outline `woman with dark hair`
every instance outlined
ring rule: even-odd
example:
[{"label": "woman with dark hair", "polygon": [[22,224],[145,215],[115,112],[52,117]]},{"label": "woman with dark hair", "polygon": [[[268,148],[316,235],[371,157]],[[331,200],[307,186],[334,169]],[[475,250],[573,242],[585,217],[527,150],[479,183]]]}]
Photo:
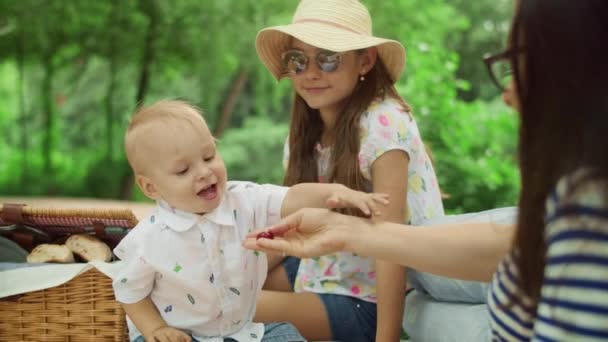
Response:
[{"label": "woman with dark hair", "polygon": [[[520,112],[519,155],[522,187],[516,226],[489,226],[485,224],[459,224],[441,229],[403,229],[403,225],[346,216],[325,210],[304,209],[285,219],[282,225],[269,228],[277,238],[244,241],[246,247],[307,257],[342,251],[371,256],[439,275],[473,280],[492,281],[488,297],[492,339],[513,341],[579,341],[608,340],[608,67],[606,45],[608,41],[608,0],[520,0],[514,20],[507,51],[486,59],[494,81],[505,91],[504,98]],[[499,73],[501,64],[512,66],[513,73]]]}]

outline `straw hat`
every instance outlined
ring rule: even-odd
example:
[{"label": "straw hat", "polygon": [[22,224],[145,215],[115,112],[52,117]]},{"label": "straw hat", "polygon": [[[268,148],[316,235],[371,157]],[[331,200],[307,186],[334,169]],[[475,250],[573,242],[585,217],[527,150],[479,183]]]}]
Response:
[{"label": "straw hat", "polygon": [[258,32],[256,39],[256,50],[259,57],[275,78],[280,79],[282,71],[281,54],[289,48],[292,36],[308,44],[319,48],[337,52],[341,52],[377,46],[379,56],[384,63],[394,83],[398,80],[405,64],[405,49],[398,41],[374,37],[372,33],[372,24],[370,15],[366,7],[357,0],[302,0],[298,5],[291,24],[266,28]]}]

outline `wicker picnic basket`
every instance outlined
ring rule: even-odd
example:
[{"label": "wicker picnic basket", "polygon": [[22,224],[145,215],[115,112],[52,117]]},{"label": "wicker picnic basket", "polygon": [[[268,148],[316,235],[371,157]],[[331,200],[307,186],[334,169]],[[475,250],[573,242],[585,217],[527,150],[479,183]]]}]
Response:
[{"label": "wicker picnic basket", "polygon": [[[124,311],[115,300],[110,278],[94,268],[77,276],[65,284],[51,288],[27,293],[13,297],[0,299],[0,341],[128,341]],[[116,234],[116,228],[130,229],[137,224],[137,220],[130,210],[103,209],[74,209],[36,208],[20,205],[6,205],[0,205],[0,226],[17,225],[27,225],[45,233],[52,239],[61,239],[75,233],[86,233],[95,235],[110,244],[115,244],[125,234]],[[107,232],[112,229],[113,235]]]}]

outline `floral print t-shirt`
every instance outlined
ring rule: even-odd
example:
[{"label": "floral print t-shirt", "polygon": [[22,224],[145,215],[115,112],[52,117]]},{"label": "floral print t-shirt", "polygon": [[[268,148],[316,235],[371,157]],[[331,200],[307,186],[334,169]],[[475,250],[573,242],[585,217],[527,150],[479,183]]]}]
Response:
[{"label": "floral print t-shirt", "polygon": [[[430,158],[427,154],[415,121],[411,115],[404,111],[398,100],[391,98],[375,100],[361,117],[360,126],[361,139],[359,157],[359,165],[366,182],[365,187],[366,191],[372,191],[371,171],[373,162],[384,153],[394,150],[403,150],[409,156],[407,201],[406,206],[407,219],[405,223],[415,225],[427,219],[444,214],[441,196],[434,170]],[[308,291],[318,293],[327,293],[351,296],[370,302],[376,302],[376,285],[374,259],[344,252],[340,252],[322,257],[301,260],[294,287],[296,292]],[[323,182],[329,178],[331,156],[331,148],[317,145],[317,158],[319,182]],[[287,164],[289,157],[289,148],[286,142],[284,152],[284,163]]]}]

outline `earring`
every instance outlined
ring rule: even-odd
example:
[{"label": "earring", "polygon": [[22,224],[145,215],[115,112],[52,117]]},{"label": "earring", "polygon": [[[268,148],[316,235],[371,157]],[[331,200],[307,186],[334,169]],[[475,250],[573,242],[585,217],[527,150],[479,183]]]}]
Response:
[{"label": "earring", "polygon": [[365,76],[363,75],[361,75],[359,79],[361,83],[362,82],[365,80]]}]

